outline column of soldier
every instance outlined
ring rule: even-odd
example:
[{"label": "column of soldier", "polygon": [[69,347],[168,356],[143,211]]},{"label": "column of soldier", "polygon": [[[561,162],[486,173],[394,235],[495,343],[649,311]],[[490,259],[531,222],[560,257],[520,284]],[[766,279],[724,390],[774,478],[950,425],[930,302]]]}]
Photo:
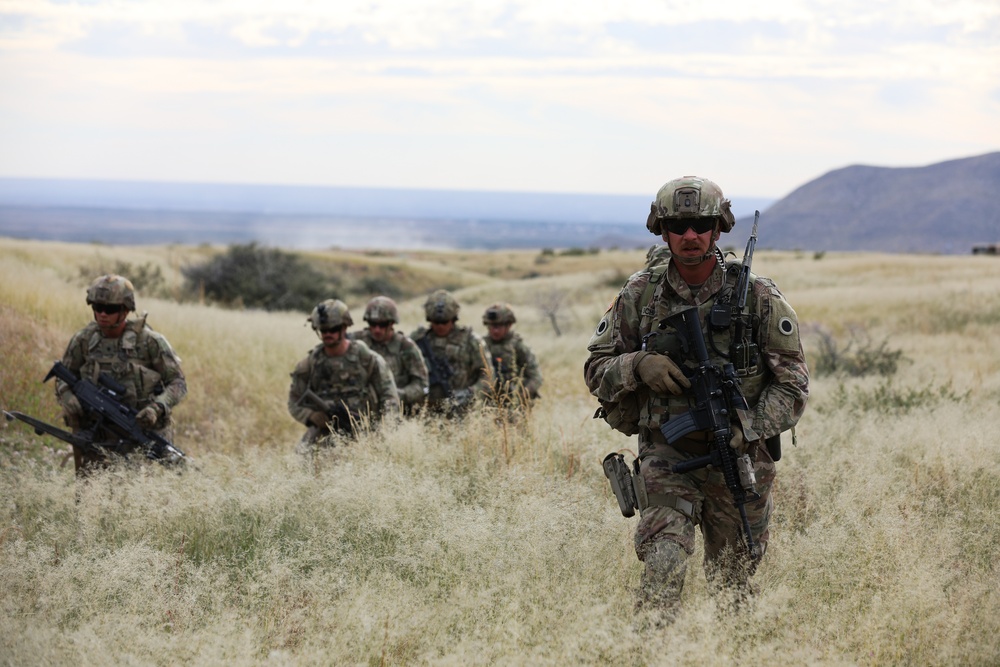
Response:
[{"label": "column of soldier", "polygon": [[[645,270],[634,273],[602,317],[589,344],[584,378],[609,424],[628,435],[639,434],[632,481],[621,477],[615,492],[626,516],[639,509],[634,548],[644,567],[637,603],[671,615],[679,600],[687,561],[694,551],[696,529],[704,537],[706,570],[711,580],[748,595],[750,578],[767,548],[777,452],[770,444],[800,419],[808,396],[808,376],[795,313],[771,280],[749,274],[750,242],[742,273],[740,260],[727,261],[716,244],[721,234],[731,231],[736,221],[718,184],[695,176],[669,180],[657,193],[645,225],[666,244],[649,249]],[[307,427],[302,444],[311,448],[349,440],[359,428],[373,428],[386,419],[429,412],[457,418],[477,404],[525,405],[537,397],[542,378],[536,358],[512,329],[516,317],[508,304],[493,304],[482,315],[489,333],[484,340],[458,322],[459,304],[446,290],[432,292],[424,305],[427,323],[408,336],[394,329],[400,320],[395,302],[381,295],[365,305],[363,331],[349,332],[353,320],[346,304],[333,298],[316,305],[308,320],[321,342],[294,367],[288,401],[290,415]],[[95,319],[72,338],[62,362],[75,376],[97,382],[102,373],[110,374],[141,428],[171,440],[171,411],[183,398],[187,389],[178,359],[164,337],[128,315],[135,310],[135,292],[126,277],[108,274],[97,279],[86,292]],[[94,439],[93,412],[84,409],[68,381],[58,380],[55,387],[69,427]],[[677,324],[694,312],[712,347],[699,366]],[[704,388],[720,377],[724,386],[742,388],[742,394],[714,412],[705,409],[724,392],[714,390],[699,399],[694,385]],[[78,473],[105,463],[105,451],[72,441]],[[745,311],[733,312],[735,276],[748,275]],[[725,448],[721,461],[737,461],[745,494],[737,488],[712,446]],[[699,428],[676,428],[686,419]],[[744,352],[737,361],[733,345]]]}]

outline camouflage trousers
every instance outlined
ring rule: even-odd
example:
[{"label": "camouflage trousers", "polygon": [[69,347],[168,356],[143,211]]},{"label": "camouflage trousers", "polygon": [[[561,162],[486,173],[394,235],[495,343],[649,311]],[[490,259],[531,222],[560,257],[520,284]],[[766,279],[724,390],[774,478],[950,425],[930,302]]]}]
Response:
[{"label": "camouflage trousers", "polygon": [[[678,598],[681,586],[676,584],[677,572],[683,574],[686,558],[679,552],[658,548],[659,542],[668,541],[678,544],[689,557],[695,550],[695,527],[700,529],[704,542],[704,563],[709,580],[724,586],[747,587],[757,563],[749,559],[742,537],[743,531],[741,519],[721,471],[706,467],[686,474],[675,474],[670,469],[672,465],[707,453],[707,441],[694,437],[683,438],[674,446],[667,445],[660,432],[642,428],[640,435],[640,471],[648,495],[676,499],[671,506],[652,505],[643,510],[635,534],[635,547],[638,558],[647,564],[641,597],[663,598],[663,591],[650,590],[669,580]],[[771,489],[775,474],[775,465],[762,440],[752,445],[748,453],[754,462],[759,499],[747,502],[745,506],[753,535],[761,556],[766,551],[769,535],[768,526],[773,507]]]}]

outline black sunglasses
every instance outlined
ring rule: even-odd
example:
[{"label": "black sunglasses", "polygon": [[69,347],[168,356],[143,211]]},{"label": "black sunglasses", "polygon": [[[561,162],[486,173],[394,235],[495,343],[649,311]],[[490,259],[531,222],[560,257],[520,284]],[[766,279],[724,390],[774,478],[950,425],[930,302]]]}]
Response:
[{"label": "black sunglasses", "polygon": [[124,310],[124,306],[117,304],[110,304],[94,303],[91,308],[96,312],[107,314],[116,314],[121,312]]},{"label": "black sunglasses", "polygon": [[696,234],[702,234],[714,230],[717,223],[716,218],[697,218],[693,219],[669,219],[665,221],[665,227],[668,232],[678,235],[682,235],[690,228],[694,230]]},{"label": "black sunglasses", "polygon": [[321,328],[319,330],[321,334],[338,333],[343,331],[346,327],[342,325],[337,327]]},{"label": "black sunglasses", "polygon": [[382,322],[373,322],[369,321],[369,328],[389,328],[393,323],[388,321]]}]

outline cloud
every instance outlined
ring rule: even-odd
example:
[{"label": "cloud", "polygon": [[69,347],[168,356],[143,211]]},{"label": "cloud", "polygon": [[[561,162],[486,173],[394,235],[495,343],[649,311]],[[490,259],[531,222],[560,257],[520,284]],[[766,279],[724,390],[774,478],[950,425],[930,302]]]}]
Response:
[{"label": "cloud", "polygon": [[[41,0],[0,0],[0,174],[251,180],[364,185],[632,192],[692,169],[719,179],[739,179],[751,193],[776,197],[823,171],[851,162],[925,163],[999,148],[1000,4],[992,0],[950,2],[786,0],[766,3],[641,0],[622,2],[527,0],[340,0],[333,2],[234,0],[48,2]],[[949,128],[947,136],[926,131],[943,121]]]}]

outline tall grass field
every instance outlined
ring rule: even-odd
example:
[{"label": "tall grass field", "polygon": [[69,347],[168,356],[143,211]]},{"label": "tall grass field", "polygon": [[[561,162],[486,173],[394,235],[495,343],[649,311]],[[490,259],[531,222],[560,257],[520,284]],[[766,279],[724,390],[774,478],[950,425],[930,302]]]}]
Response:
[{"label": "tall grass field", "polygon": [[[462,304],[459,321],[482,333],[481,312],[494,301],[509,301],[517,314],[516,329],[537,354],[545,379],[541,399],[520,419],[483,408],[461,422],[411,419],[309,458],[295,452],[303,428],[286,413],[290,371],[316,340],[303,313],[227,309],[196,299],[180,299],[182,266],[209,254],[202,246],[117,247],[0,240],[0,406],[61,424],[52,386],[41,381],[74,332],[89,321],[84,275],[119,261],[161,268],[166,284],[156,297],[138,292],[138,306],[181,356],[190,394],[176,410],[176,443],[193,461],[182,473],[156,465],[112,469],[77,482],[67,445],[17,422],[0,424],[0,665],[995,665],[1000,663],[1000,303],[1000,261],[996,257],[757,252],[754,272],[773,278],[799,314],[812,375],[810,400],[794,439],[784,434],[769,549],[755,578],[760,590],[752,606],[735,610],[712,594],[695,553],[677,619],[665,625],[633,609],[641,568],[631,545],[636,520],[622,517],[600,465],[605,454],[637,445],[592,416],[597,406],[582,380],[586,345],[598,321],[628,275],[643,266],[643,250],[564,255],[533,252],[354,256],[355,262],[393,262],[434,286],[448,286]],[[421,325],[423,294],[400,300],[402,332]],[[346,298],[359,325],[366,297]]]}]

